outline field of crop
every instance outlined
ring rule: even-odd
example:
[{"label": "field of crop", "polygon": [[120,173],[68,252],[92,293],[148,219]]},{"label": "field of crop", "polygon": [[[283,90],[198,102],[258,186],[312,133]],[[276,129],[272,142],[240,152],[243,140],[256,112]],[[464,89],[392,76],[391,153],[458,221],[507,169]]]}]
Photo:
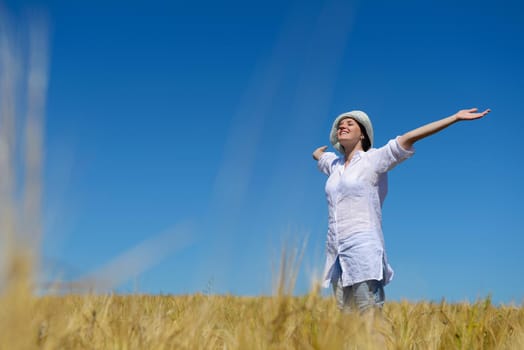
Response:
[{"label": "field of crop", "polygon": [[240,349],[524,349],[524,307],[493,306],[489,299],[470,304],[389,302],[381,313],[363,315],[339,313],[332,299],[322,297],[314,291],[305,296],[295,297],[285,295],[266,297],[219,296],[198,294],[182,296],[160,295],[58,295],[36,296],[31,292],[29,280],[25,278],[27,270],[23,259],[10,271],[15,273],[0,298],[0,349]]}]

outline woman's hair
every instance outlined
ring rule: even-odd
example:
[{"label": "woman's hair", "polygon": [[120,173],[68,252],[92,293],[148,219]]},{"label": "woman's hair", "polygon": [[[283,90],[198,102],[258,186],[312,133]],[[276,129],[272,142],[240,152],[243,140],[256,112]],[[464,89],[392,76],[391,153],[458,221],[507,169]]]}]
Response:
[{"label": "woman's hair", "polygon": [[364,138],[362,141],[362,146],[364,151],[368,151],[371,147],[371,143],[368,135],[364,126],[359,122],[355,120],[359,127],[364,137]]}]

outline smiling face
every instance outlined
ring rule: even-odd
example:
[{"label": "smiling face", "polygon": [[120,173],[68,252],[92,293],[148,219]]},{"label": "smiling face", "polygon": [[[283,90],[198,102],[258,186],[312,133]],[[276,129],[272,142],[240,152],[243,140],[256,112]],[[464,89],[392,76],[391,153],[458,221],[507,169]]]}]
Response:
[{"label": "smiling face", "polygon": [[351,145],[356,145],[360,141],[361,141],[364,136],[359,125],[355,120],[350,117],[343,119],[339,122],[337,132],[337,136],[338,140],[342,146],[346,147],[346,145],[350,146]]},{"label": "smiling face", "polygon": [[373,130],[371,121],[366,113],[362,111],[357,110],[348,112],[339,115],[333,122],[329,135],[329,140],[336,150],[343,154],[354,151],[353,150],[357,147],[365,152],[371,149],[373,137]]}]

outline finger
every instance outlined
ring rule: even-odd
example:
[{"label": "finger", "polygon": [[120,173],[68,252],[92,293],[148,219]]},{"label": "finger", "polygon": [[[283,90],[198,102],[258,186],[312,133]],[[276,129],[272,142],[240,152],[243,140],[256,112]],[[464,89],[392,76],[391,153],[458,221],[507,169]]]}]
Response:
[{"label": "finger", "polygon": [[472,108],[467,110],[469,113],[473,113],[478,111],[478,108]]},{"label": "finger", "polygon": [[489,113],[491,111],[488,109],[484,110],[483,112],[479,113],[476,114],[480,117],[483,117]]}]

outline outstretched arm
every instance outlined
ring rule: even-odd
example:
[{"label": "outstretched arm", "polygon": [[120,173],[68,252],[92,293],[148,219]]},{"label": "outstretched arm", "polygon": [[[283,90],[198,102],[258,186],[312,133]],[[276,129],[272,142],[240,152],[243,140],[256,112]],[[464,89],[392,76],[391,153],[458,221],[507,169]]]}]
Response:
[{"label": "outstretched arm", "polygon": [[478,112],[478,108],[471,108],[473,109],[461,110],[446,118],[430,123],[406,133],[399,137],[398,141],[401,147],[405,149],[410,149],[415,142],[426,137],[438,132],[455,123],[462,120],[473,120],[482,118],[490,112],[490,108],[482,112]]}]

